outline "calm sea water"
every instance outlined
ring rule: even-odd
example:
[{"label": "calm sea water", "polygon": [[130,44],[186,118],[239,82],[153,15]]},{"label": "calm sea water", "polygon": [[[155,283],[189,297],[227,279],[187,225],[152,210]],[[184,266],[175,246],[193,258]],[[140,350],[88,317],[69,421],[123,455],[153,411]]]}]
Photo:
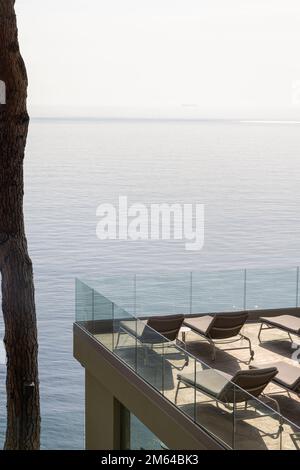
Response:
[{"label": "calm sea water", "polygon": [[[300,134],[298,124],[271,124],[165,121],[36,120],[31,122],[26,161],[26,193],[25,204],[27,231],[31,255],[34,261],[40,348],[40,371],[42,410],[42,448],[75,449],[83,447],[84,438],[83,419],[83,369],[72,357],[72,323],[74,319],[74,278],[121,274],[123,279],[130,278],[134,272],[141,273],[166,271],[179,272],[249,268],[285,267],[300,264],[300,184]],[[129,203],[174,202],[196,202],[205,204],[205,246],[200,252],[186,252],[183,241],[131,242],[100,242],[96,237],[96,208],[100,202],[117,203],[119,195],[128,196]],[[0,367],[0,430],[3,439],[5,407],[5,371],[3,363]]]}]

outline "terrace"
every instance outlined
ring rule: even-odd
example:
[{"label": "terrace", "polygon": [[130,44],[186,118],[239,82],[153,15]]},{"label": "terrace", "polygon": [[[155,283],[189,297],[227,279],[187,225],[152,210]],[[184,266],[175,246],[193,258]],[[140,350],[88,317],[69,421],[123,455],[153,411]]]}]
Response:
[{"label": "terrace", "polygon": [[[249,349],[228,349],[228,345],[217,345],[216,360],[212,359],[210,344],[190,329],[180,330],[177,341],[169,341],[147,325],[147,318],[169,314],[184,314],[187,319],[208,313],[237,312],[249,312],[248,320],[241,332],[250,339],[254,351],[256,364],[270,364],[279,361],[298,367],[297,356],[299,337],[295,336],[292,344],[286,333],[278,330],[263,331],[263,343],[258,342],[258,334],[260,326],[259,317],[286,313],[299,316],[298,302],[299,294],[299,268],[286,270],[250,271],[233,271],[209,273],[185,273],[178,275],[136,276],[119,279],[110,278],[94,281],[76,281],[76,326],[117,359],[148,386],[166,400],[186,419],[198,427],[225,449],[295,450],[300,448],[300,397],[295,393],[290,393],[273,382],[268,383],[263,396],[254,397],[231,381],[231,397],[228,403],[217,399],[193,386],[178,386],[181,375],[189,374],[195,385],[199,372],[214,369],[218,370],[217,374],[221,377],[223,372],[233,375],[238,371],[248,369]],[[153,339],[151,344],[139,341],[139,330]],[[232,348],[248,346],[245,339],[241,339]],[[124,328],[125,322],[130,323],[130,329]]]}]

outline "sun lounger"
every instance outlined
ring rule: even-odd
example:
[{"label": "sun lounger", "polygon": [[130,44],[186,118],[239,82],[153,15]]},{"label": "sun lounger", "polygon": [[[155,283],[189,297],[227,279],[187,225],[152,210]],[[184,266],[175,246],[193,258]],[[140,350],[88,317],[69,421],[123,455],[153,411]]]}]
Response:
[{"label": "sun lounger", "polygon": [[293,392],[299,395],[300,393],[300,366],[287,363],[283,361],[280,361],[268,364],[264,364],[252,363],[250,367],[257,369],[261,369],[267,367],[274,367],[278,370],[278,374],[272,379],[273,382],[290,392]]},{"label": "sun lounger", "polygon": [[[178,383],[175,401],[177,403],[177,397],[182,383],[187,387],[194,387],[205,394],[225,404],[237,402],[244,402],[255,397],[259,397],[270,382],[274,378],[278,372],[277,367],[268,367],[266,368],[258,368],[246,370],[240,370],[233,376],[224,372],[214,369],[207,369],[201,370],[196,373],[180,374],[177,375]],[[234,391],[234,384],[238,386]],[[248,393],[242,393],[243,389]]]},{"label": "sun lounger", "polygon": [[[183,315],[179,314],[177,315],[171,315],[151,317],[144,321],[138,319],[136,320],[126,320],[120,321],[118,336],[115,348],[118,349],[121,334],[124,333],[128,334],[144,346],[142,349],[144,356],[145,365],[148,361],[148,348],[153,349],[153,345],[163,345],[166,347],[172,347],[177,339],[178,335],[184,319]],[[184,356],[184,364],[180,366],[171,365],[176,369],[181,370],[187,365],[189,360],[186,354]]]},{"label": "sun lounger", "polygon": [[120,327],[119,332],[123,331],[138,339],[141,343],[154,344],[162,344],[162,343],[176,340],[184,319],[184,315],[168,315],[162,316],[151,317],[145,321],[139,320],[125,320],[120,322]]},{"label": "sun lounger", "polygon": [[261,338],[261,334],[263,330],[273,329],[275,328],[284,331],[288,334],[289,339],[293,342],[291,335],[292,334],[300,336],[300,318],[290,315],[280,315],[282,316],[270,317],[260,317],[261,324],[258,336],[259,341],[262,342]]},{"label": "sun lounger", "polygon": [[184,325],[189,327],[193,331],[207,340],[212,347],[212,359],[215,360],[216,356],[216,344],[225,344],[237,342],[243,339],[248,342],[248,346],[222,349],[224,351],[236,349],[249,349],[250,353],[250,357],[249,362],[254,358],[254,352],[252,349],[250,339],[241,333],[241,330],[245,323],[248,317],[248,313],[243,313],[223,314],[207,315],[196,317],[186,318],[184,321]]},{"label": "sun lounger", "polygon": [[[277,401],[264,393],[265,387],[273,380],[277,373],[277,368],[273,367],[269,367],[262,369],[258,369],[240,370],[232,376],[216,369],[207,369],[199,371],[196,374],[190,373],[185,374],[181,373],[177,375],[178,383],[175,398],[175,402],[177,405],[179,389],[190,387],[194,388],[203,394],[209,397],[211,401],[215,401],[217,405],[221,403],[229,410],[235,414],[235,420],[244,420],[246,415],[237,416],[237,404],[244,403],[246,408],[252,404],[256,410],[256,406],[255,398],[259,398],[263,397],[274,405],[277,413],[280,414],[274,416],[279,417],[279,424],[278,431],[274,436],[280,438],[280,449],[282,444],[282,423],[279,405]],[[256,417],[270,416],[269,410],[266,414],[259,412]]]},{"label": "sun lounger", "polygon": [[[235,421],[247,419],[246,409],[253,404],[255,411],[257,407],[256,399],[263,398],[272,403],[276,410],[274,414],[279,421],[278,430],[275,434],[276,438],[280,437],[280,449],[282,445],[282,421],[278,402],[264,393],[266,387],[277,374],[277,369],[274,367],[268,367],[264,369],[260,369],[238,370],[233,376],[215,369],[205,369],[200,371],[195,374],[177,374],[178,382],[175,398],[175,402],[177,405],[179,390],[188,387],[192,387],[208,397],[211,401],[215,401],[218,407],[221,402],[226,409],[233,413]],[[266,416],[270,416],[270,410],[262,414],[261,409],[256,415],[257,419]],[[244,413],[237,414],[238,408],[237,404],[245,403]],[[201,400],[198,405],[205,404]],[[270,435],[269,433],[264,433]]]}]

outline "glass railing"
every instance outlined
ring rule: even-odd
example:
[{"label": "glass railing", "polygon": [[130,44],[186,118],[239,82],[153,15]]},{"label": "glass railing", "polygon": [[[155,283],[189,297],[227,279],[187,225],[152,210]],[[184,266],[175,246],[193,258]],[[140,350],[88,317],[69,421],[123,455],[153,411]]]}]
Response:
[{"label": "glass railing", "polygon": [[[227,449],[300,449],[300,428],[280,414],[278,404],[273,395],[255,397],[232,381],[230,377],[219,370],[215,370],[199,358],[187,351],[180,335],[177,341],[169,341],[148,325],[146,320],[141,317],[151,313],[158,314],[207,311],[207,305],[215,306],[214,311],[229,311],[232,304],[236,306],[236,310],[242,310],[245,299],[241,293],[247,282],[251,301],[255,303],[254,308],[264,308],[267,297],[262,290],[263,284],[241,271],[241,279],[235,271],[231,278],[234,282],[234,289],[223,273],[211,274],[211,278],[205,278],[205,274],[190,275],[141,277],[138,290],[138,276],[134,276],[134,288],[130,295],[124,293],[115,293],[114,301],[110,300],[107,287],[110,283],[106,281],[104,285],[105,296],[100,291],[101,281],[88,283],[76,280],[76,322],[152,387],[160,393],[190,419],[211,435]],[[287,294],[286,300],[297,293],[291,291],[292,271],[283,275],[283,286],[279,280],[275,287],[281,287]],[[212,282],[217,286],[215,299],[209,292],[204,298],[198,294],[205,288],[212,287]],[[137,317],[115,301],[118,295],[123,303],[128,305],[132,311],[141,316]],[[177,303],[179,290],[185,287],[185,296],[180,297],[182,302]],[[270,295],[272,295],[272,283],[267,277],[268,281]],[[110,284],[116,288],[117,284],[115,280]],[[193,302],[187,307],[192,298],[195,303],[193,309]],[[261,296],[254,297],[255,292]],[[145,286],[149,279],[149,287]],[[278,304],[272,304],[276,309]]]},{"label": "glass railing", "polygon": [[[132,314],[139,317],[150,315],[159,315],[167,313],[192,313],[225,312],[247,310],[257,310],[298,307],[300,300],[300,290],[299,267],[282,269],[252,269],[219,271],[154,274],[137,274],[118,276],[111,276],[103,277],[93,281],[89,279],[87,284]],[[92,298],[83,308],[88,310],[91,306]]]}]

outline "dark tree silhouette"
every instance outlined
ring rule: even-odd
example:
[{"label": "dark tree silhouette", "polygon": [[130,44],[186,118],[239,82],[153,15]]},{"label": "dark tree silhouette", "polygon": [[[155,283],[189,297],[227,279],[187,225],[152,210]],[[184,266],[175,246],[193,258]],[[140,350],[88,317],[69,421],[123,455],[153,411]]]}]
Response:
[{"label": "dark tree silhouette", "polygon": [[0,0],[0,78],[6,85],[6,104],[0,104],[0,267],[2,283],[2,306],[5,328],[5,344],[7,359],[7,427],[5,445],[5,449],[38,449],[40,445],[40,415],[38,369],[38,347],[32,264],[28,254],[23,212],[23,162],[29,122],[26,105],[27,95],[27,76],[25,66],[19,50],[17,25],[14,7],[15,0]]}]

